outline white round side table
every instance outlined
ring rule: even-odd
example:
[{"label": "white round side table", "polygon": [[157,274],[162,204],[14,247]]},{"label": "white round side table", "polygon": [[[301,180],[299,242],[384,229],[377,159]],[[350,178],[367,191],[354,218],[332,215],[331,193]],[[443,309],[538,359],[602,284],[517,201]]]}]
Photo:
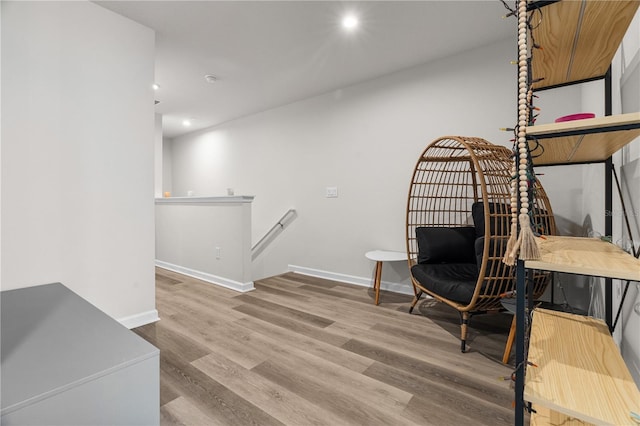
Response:
[{"label": "white round side table", "polygon": [[374,285],[375,295],[375,304],[379,305],[379,296],[381,280],[382,266],[382,262],[407,261],[408,257],[406,252],[391,251],[385,250],[374,250],[366,253],[365,257],[376,262]]}]

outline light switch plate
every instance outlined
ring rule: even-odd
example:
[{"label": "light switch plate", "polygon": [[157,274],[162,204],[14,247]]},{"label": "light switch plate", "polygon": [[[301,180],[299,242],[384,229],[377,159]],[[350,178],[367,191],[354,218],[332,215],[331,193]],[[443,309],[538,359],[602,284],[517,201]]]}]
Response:
[{"label": "light switch plate", "polygon": [[338,188],[336,187],[326,187],[326,197],[329,198],[337,198],[338,196]]}]

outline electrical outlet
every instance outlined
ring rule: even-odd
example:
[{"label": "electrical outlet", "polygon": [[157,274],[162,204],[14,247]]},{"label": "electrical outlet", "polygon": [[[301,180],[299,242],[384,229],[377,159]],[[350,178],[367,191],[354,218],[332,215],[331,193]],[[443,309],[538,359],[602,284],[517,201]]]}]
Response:
[{"label": "electrical outlet", "polygon": [[215,247],[215,253],[216,259],[221,259],[222,255],[222,252],[220,247]]},{"label": "electrical outlet", "polygon": [[337,198],[338,196],[338,188],[336,187],[326,187],[326,198]]}]

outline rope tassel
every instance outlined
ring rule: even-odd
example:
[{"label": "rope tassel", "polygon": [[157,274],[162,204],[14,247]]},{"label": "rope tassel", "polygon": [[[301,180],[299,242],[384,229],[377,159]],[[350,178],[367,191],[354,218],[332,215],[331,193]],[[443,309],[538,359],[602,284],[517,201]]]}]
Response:
[{"label": "rope tassel", "polygon": [[512,267],[515,263],[515,257],[518,251],[516,234],[517,236],[517,222],[512,221],[509,240],[508,239],[504,257],[503,258],[503,262]]},{"label": "rope tassel", "polygon": [[530,224],[529,216],[526,214],[520,214],[519,218],[520,226],[520,234],[518,240],[520,240],[520,259],[527,260],[533,260],[541,258],[538,246],[536,242],[535,236],[532,231]]}]

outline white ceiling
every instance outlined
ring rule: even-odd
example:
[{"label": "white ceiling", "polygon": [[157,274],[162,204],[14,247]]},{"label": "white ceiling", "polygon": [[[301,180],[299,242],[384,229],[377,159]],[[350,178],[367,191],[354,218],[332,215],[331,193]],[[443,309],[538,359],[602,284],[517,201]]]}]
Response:
[{"label": "white ceiling", "polygon": [[[161,87],[156,94],[156,112],[163,114],[164,136],[172,137],[306,98],[488,44],[514,36],[515,19],[501,19],[506,10],[499,0],[448,1],[375,1],[353,2],[327,1],[95,1],[100,5],[149,27],[156,31],[156,81]],[[339,26],[342,15],[348,11],[357,14],[361,22],[358,30],[348,33]],[[214,74],[218,80],[215,84],[206,83],[205,74]],[[186,118],[194,119],[191,128],[185,128],[181,122]]]}]

